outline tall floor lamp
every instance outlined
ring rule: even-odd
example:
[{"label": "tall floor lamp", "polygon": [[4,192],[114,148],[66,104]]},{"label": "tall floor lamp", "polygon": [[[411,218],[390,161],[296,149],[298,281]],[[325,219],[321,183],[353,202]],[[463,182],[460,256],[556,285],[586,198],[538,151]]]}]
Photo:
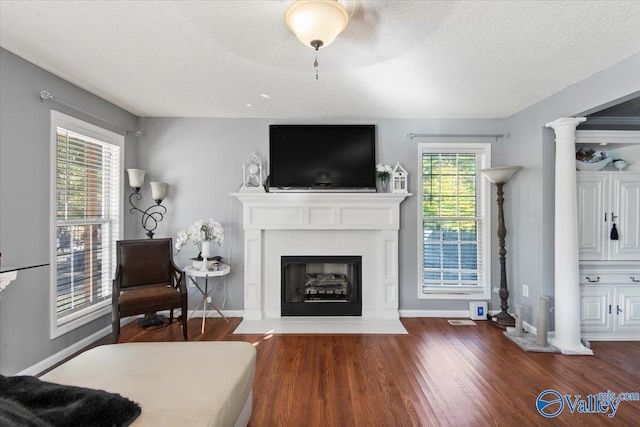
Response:
[{"label": "tall floor lamp", "polygon": [[504,201],[503,194],[503,187],[516,172],[522,168],[521,166],[514,166],[512,167],[501,167],[482,169],[481,172],[489,181],[496,185],[497,189],[498,219],[498,227],[497,232],[499,240],[499,249],[501,273],[499,294],[501,301],[501,312],[491,318],[493,324],[504,329],[515,326],[515,319],[507,312],[509,292],[507,284],[506,265],[506,254],[505,243],[506,231],[503,208]]}]

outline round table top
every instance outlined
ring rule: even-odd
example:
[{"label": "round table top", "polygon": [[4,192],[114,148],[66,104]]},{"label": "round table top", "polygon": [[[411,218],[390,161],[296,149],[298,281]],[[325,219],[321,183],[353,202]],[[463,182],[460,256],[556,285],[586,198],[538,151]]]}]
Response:
[{"label": "round table top", "polygon": [[230,273],[230,266],[226,264],[219,264],[215,270],[203,270],[195,268],[193,265],[186,266],[184,269],[185,274],[196,277],[211,277],[222,276],[226,275]]}]

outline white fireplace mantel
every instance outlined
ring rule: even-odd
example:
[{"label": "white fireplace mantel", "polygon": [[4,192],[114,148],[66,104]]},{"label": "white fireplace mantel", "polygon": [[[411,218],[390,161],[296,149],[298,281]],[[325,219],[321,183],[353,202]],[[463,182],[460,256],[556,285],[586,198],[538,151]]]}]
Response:
[{"label": "white fireplace mantel", "polygon": [[386,193],[233,193],[243,204],[244,252],[244,319],[256,320],[268,317],[280,317],[280,257],[284,255],[357,255],[363,257],[363,317],[387,319],[398,319],[398,233],[400,222],[400,203],[411,194]]}]

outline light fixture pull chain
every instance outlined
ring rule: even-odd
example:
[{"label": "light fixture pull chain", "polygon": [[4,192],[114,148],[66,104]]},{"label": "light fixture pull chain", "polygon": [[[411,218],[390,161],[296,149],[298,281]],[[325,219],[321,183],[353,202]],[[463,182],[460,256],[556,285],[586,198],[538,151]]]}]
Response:
[{"label": "light fixture pull chain", "polygon": [[324,43],[320,40],[312,40],[310,43],[311,46],[315,48],[315,57],[314,66],[316,69],[316,81],[318,78],[318,71],[317,69],[318,65],[317,56],[319,48],[323,46]]},{"label": "light fixture pull chain", "polygon": [[316,46],[315,53],[315,60],[313,66],[314,64],[315,70],[315,75],[317,81],[318,79],[318,68],[317,70],[318,65],[317,56],[318,49]]}]

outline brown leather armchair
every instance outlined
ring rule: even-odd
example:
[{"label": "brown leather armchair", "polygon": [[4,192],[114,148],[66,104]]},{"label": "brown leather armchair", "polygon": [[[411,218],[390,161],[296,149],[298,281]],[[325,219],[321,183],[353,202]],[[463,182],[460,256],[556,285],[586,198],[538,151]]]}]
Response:
[{"label": "brown leather armchair", "polygon": [[182,312],[182,325],[184,340],[188,340],[187,329],[187,294],[185,273],[174,264],[172,257],[172,238],[160,239],[128,240],[117,241],[116,248],[117,269],[113,282],[112,303],[113,335],[113,343],[117,343],[120,332],[120,319],[128,316],[151,313],[162,310],[170,310],[170,316],[169,323],[173,322],[173,309],[180,308]]}]

